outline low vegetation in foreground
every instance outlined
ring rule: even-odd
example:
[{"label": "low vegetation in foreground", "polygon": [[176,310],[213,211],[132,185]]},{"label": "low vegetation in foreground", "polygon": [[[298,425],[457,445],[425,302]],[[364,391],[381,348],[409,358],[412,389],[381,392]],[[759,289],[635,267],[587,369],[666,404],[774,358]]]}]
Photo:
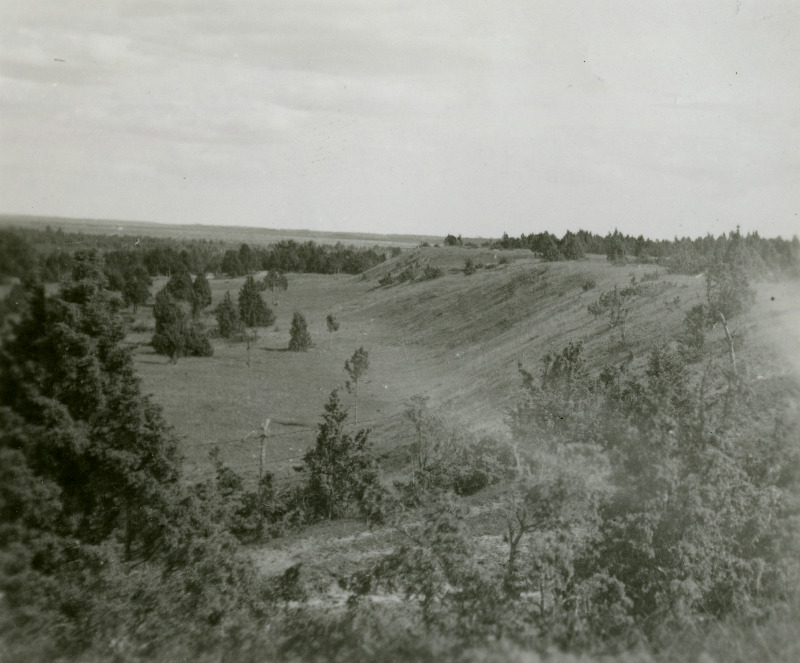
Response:
[{"label": "low vegetation in foreground", "polygon": [[[263,661],[796,660],[800,657],[798,531],[800,524],[800,387],[794,374],[760,376],[747,340],[732,325],[752,304],[753,253],[737,233],[705,269],[705,298],[685,311],[681,332],[648,348],[644,363],[618,352],[597,369],[581,339],[568,339],[537,362],[519,361],[515,378],[518,388],[503,413],[505,430],[483,431],[443,415],[421,394],[403,404],[408,434],[403,465],[388,471],[375,451],[373,432],[358,420],[359,387],[376,366],[376,356],[360,346],[341,367],[347,383],[329,393],[312,444],[297,462],[295,480],[279,487],[262,454],[257,482],[249,481],[212,449],[213,474],[202,481],[185,476],[178,441],[154,400],[144,395],[126,336],[124,307],[144,305],[135,288],[114,290],[104,258],[98,251],[71,254],[69,274],[51,295],[34,278],[19,286],[5,308],[5,335],[0,352],[0,653],[5,660],[222,660]],[[242,337],[250,354],[249,328],[273,324],[256,280],[246,279],[236,307],[228,294],[215,311],[218,330],[205,328],[201,312],[212,303],[206,278],[180,270],[155,297],[153,346],[174,361],[191,353],[206,362],[215,337]],[[603,339],[625,349],[628,317],[643,296],[661,297],[658,270],[601,293],[579,280],[590,314],[606,322]],[[542,260],[580,259],[580,236],[557,241],[547,236]],[[264,560],[300,539],[311,543],[303,561],[268,570]],[[289,349],[306,352],[312,343],[305,317],[294,313]],[[343,553],[325,533],[340,523],[353,528]],[[625,237],[611,237],[608,261],[624,261]],[[445,278],[476,279],[477,261]],[[326,322],[331,344],[339,322],[331,313]],[[267,443],[270,422],[252,434]],[[286,289],[276,270],[276,291]]]}]

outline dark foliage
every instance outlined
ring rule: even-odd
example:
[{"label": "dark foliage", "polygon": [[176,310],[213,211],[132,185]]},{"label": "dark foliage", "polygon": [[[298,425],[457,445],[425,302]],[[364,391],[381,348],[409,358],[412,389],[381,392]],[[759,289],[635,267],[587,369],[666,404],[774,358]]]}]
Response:
[{"label": "dark foliage", "polygon": [[541,255],[543,260],[550,262],[561,261],[565,259],[564,256],[560,250],[556,241],[553,236],[546,234],[541,243]]},{"label": "dark foliage", "polygon": [[369,430],[359,430],[353,435],[345,431],[347,415],[338,394],[338,389],[330,393],[320,425],[315,446],[304,455],[304,470],[307,475],[307,496],[309,507],[314,516],[331,519],[344,515],[350,506],[361,499],[366,488],[375,478],[368,440]]},{"label": "dark foliage", "polygon": [[153,313],[155,320],[155,333],[151,342],[157,353],[169,356],[172,361],[185,356],[213,356],[213,347],[208,338],[207,333],[202,323],[192,315],[191,304],[184,301],[175,300],[165,286],[156,296],[153,308]]},{"label": "dark foliage", "polygon": [[20,279],[25,279],[33,276],[37,263],[37,256],[34,248],[20,233],[6,229],[0,229],[0,282],[4,281],[11,277],[16,277]]},{"label": "dark foliage", "polygon": [[187,269],[180,269],[171,275],[164,288],[166,291],[174,300],[187,302],[192,306],[195,294],[191,277]]},{"label": "dark foliage", "polygon": [[473,274],[478,270],[472,258],[467,258],[463,269],[463,273],[468,276]]},{"label": "dark foliage", "polygon": [[605,252],[607,260],[615,264],[625,264],[626,248],[623,236],[622,236],[616,228],[613,234],[609,234],[606,238],[606,242]]},{"label": "dark foliage", "polygon": [[275,316],[271,309],[265,303],[254,280],[253,276],[248,275],[239,293],[238,302],[239,316],[244,325],[248,327],[267,327],[275,323]]},{"label": "dark foliage", "polygon": [[193,292],[193,312],[198,312],[208,307],[212,302],[212,295],[210,286],[204,272],[200,272],[196,276],[192,286]]},{"label": "dark foliage", "polygon": [[86,656],[93,660],[140,657],[169,657],[171,651],[204,652],[228,646],[235,632],[257,626],[264,616],[266,589],[231,541],[204,514],[208,511],[182,487],[176,441],[157,407],[141,394],[129,352],[120,345],[123,333],[117,314],[119,300],[109,291],[98,255],[76,253],[73,273],[58,295],[46,297],[42,286],[30,285],[30,305],[0,349],[0,589],[3,593],[3,652],[16,660],[48,660]]},{"label": "dark foliage", "polygon": [[289,350],[297,352],[302,351],[307,351],[311,345],[311,337],[307,327],[307,323],[304,316],[300,312],[295,312],[291,324],[290,333]]},{"label": "dark foliage", "polygon": [[218,332],[221,337],[228,339],[236,338],[244,333],[244,325],[239,317],[238,310],[233,302],[229,292],[226,292],[223,299],[214,311],[218,326]]},{"label": "dark foliage", "polygon": [[136,312],[138,306],[146,303],[150,297],[150,288],[152,285],[152,280],[144,267],[140,265],[129,267],[123,274],[122,295],[126,305],[133,306],[134,312]]},{"label": "dark foliage", "polygon": [[582,240],[572,232],[568,231],[559,243],[559,250],[565,260],[578,260],[584,258],[585,249]]}]

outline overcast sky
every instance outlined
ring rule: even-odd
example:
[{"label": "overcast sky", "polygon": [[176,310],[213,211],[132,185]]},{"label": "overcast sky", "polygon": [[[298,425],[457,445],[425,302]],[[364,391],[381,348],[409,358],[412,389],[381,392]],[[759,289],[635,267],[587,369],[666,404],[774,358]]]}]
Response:
[{"label": "overcast sky", "polygon": [[800,16],[796,0],[547,0],[169,0],[0,0],[0,212],[173,222],[360,231],[491,236],[584,228],[603,233],[615,227],[629,233],[660,237],[724,232],[735,226],[784,237],[800,232]]}]

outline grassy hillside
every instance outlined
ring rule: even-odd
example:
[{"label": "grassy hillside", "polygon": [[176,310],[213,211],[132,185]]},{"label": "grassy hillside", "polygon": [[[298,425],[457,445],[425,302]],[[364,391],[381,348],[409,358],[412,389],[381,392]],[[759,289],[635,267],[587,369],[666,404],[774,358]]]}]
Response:
[{"label": "grassy hillside", "polygon": [[[407,398],[422,393],[453,418],[487,429],[502,430],[505,410],[515,397],[519,384],[517,362],[534,369],[546,352],[561,350],[569,341],[583,341],[590,368],[596,370],[610,362],[644,362],[648,351],[679,333],[685,312],[704,296],[704,278],[666,275],[645,282],[642,294],[635,298],[625,329],[626,342],[602,319],[595,319],[586,308],[601,292],[661,272],[655,266],[614,266],[599,258],[567,263],[543,263],[525,251],[493,252],[450,247],[417,249],[403,253],[362,277],[305,275],[290,275],[289,289],[278,297],[276,325],[260,332],[249,353],[245,345],[216,339],[213,358],[186,358],[173,365],[149,348],[153,322],[149,306],[139,309],[138,331],[128,339],[137,345],[136,362],[147,391],[152,392],[183,439],[190,475],[211,472],[207,454],[213,445],[220,445],[225,459],[251,479],[257,474],[258,450],[255,438],[240,442],[268,416],[272,421],[269,457],[277,476],[289,477],[302,452],[314,442],[319,414],[330,390],[345,382],[344,361],[361,345],[370,352],[370,368],[361,387],[360,418],[373,428],[372,438],[380,451],[399,458],[411,432],[402,414]],[[798,329],[788,317],[800,309],[795,284],[761,285],[754,313],[735,327],[761,339],[746,350],[763,363],[769,354],[763,347],[776,340],[791,349],[781,328]],[[376,281],[388,271],[401,269],[415,259],[442,267],[445,275],[434,280],[380,287]],[[296,309],[307,317],[314,345],[308,353],[287,353],[290,320]],[[228,290],[235,298],[243,279],[211,279],[214,307]],[[460,271],[467,257],[494,266],[467,276]],[[341,321],[341,330],[330,336],[324,318],[331,312]],[[711,337],[722,344],[722,333],[717,329]],[[208,327],[216,325],[210,312],[206,312]],[[587,280],[597,284],[584,291]],[[498,264],[505,255],[509,264]]]}]

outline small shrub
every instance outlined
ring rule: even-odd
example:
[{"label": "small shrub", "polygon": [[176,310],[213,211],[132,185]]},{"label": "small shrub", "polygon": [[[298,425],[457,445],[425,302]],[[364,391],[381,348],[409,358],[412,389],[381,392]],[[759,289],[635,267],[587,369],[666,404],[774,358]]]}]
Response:
[{"label": "small shrub", "polygon": [[398,275],[397,279],[399,283],[405,283],[403,282],[413,281],[416,275],[416,271],[413,265],[409,265]]},{"label": "small shrub", "polygon": [[597,300],[587,306],[587,310],[596,318],[601,317],[606,317],[612,329],[616,328],[620,329],[621,341],[625,341],[624,325],[632,308],[632,299],[637,293],[637,286],[633,285],[621,289],[615,286],[613,290],[603,292]]},{"label": "small shrub", "polygon": [[422,276],[423,280],[432,280],[440,277],[443,275],[443,271],[439,268],[427,265],[424,270]]},{"label": "small shrub", "polygon": [[596,279],[589,277],[582,283],[582,291],[586,292],[596,287]]},{"label": "small shrub", "polygon": [[498,264],[501,265],[505,265],[510,263],[510,259],[506,256],[501,256],[498,260]]},{"label": "small shrub", "polygon": [[470,275],[474,274],[477,268],[472,258],[466,258],[465,265],[462,272],[466,275]]},{"label": "small shrub", "polygon": [[411,480],[407,483],[398,483],[397,487],[401,492],[405,503],[412,506],[428,501],[431,496],[443,491],[452,491],[461,495],[469,495],[502,479],[514,465],[513,455],[509,446],[502,441],[488,436],[479,437],[466,430],[447,424],[437,413],[429,409],[427,397],[415,396],[407,402],[405,413],[415,430],[409,450],[411,455]]},{"label": "small shrub", "polygon": [[656,281],[660,279],[662,275],[660,271],[655,270],[650,272],[645,272],[642,276],[640,280],[644,282],[645,281]]},{"label": "small shrub", "polygon": [[390,286],[394,284],[394,278],[391,272],[387,272],[384,276],[379,279],[378,282],[380,286]]}]

